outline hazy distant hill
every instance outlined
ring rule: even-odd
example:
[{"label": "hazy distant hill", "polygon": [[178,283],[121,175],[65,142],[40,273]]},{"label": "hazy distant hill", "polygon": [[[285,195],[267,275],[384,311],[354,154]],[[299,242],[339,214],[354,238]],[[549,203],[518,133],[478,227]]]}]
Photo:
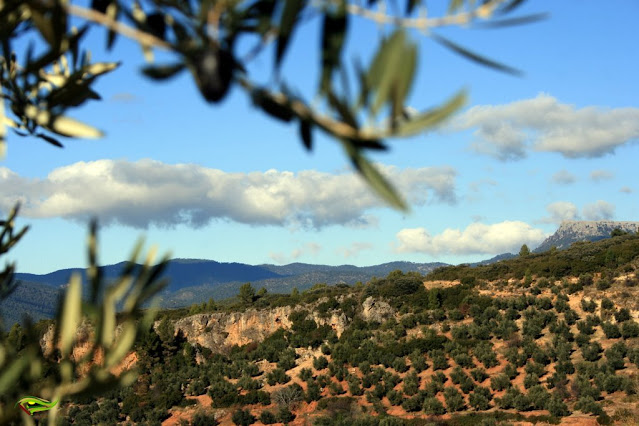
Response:
[{"label": "hazy distant hill", "polygon": [[[263,267],[237,263],[222,263],[210,260],[182,259],[175,259],[170,261],[164,276],[170,280],[169,287],[165,290],[173,292],[182,288],[197,285],[214,285],[227,282],[238,281],[252,281],[278,277],[282,276]],[[70,275],[74,272],[78,272],[82,275],[83,281],[86,280],[85,269],[73,268],[56,271],[48,274],[40,275],[24,273],[15,273],[16,279],[45,284],[56,287],[62,286],[68,282]],[[121,262],[114,265],[108,265],[101,268],[106,279],[117,278],[127,262]]]},{"label": "hazy distant hill", "polygon": [[492,258],[485,260],[477,262],[471,263],[468,265],[473,266],[488,265],[494,263],[504,260],[511,259],[518,256],[518,255],[511,253],[503,253],[498,255],[497,255]]},{"label": "hazy distant hill", "polygon": [[56,311],[60,289],[42,283],[32,282],[20,281],[15,289],[8,298],[0,302],[0,311],[6,328],[17,322],[21,322],[24,314],[29,314],[32,319],[36,322],[41,319],[52,318]]},{"label": "hazy distant hill", "polygon": [[[289,293],[294,287],[301,291],[319,283],[333,285],[342,283],[352,285],[359,281],[366,282],[375,277],[384,277],[394,270],[400,270],[404,272],[418,272],[424,275],[438,267],[448,265],[440,262],[420,263],[398,261],[373,266],[359,267],[352,265],[343,265],[337,266],[296,263],[281,266],[265,264],[259,266],[281,275],[281,277],[250,281],[255,288],[265,287],[270,293]],[[184,288],[174,293],[164,297],[162,305],[166,307],[178,307],[198,303],[211,297],[217,300],[234,296],[238,293],[239,286],[247,281],[235,281],[213,286],[207,286],[203,285]]]},{"label": "hazy distant hill", "polygon": [[[317,283],[324,283],[331,285],[342,283],[353,284],[359,281],[366,282],[375,276],[382,277],[397,269],[407,272],[415,271],[426,274],[437,267],[447,265],[440,262],[426,263],[394,262],[364,267],[349,265],[332,266],[297,263],[286,265],[250,265],[239,263],[223,263],[210,260],[188,259],[172,259],[163,277],[169,278],[169,285],[162,294],[162,307],[177,307],[186,306],[206,300],[212,297],[217,300],[235,296],[243,283],[250,282],[257,288],[264,286],[270,293],[288,293],[295,287],[302,291]],[[56,308],[54,301],[73,272],[79,272],[86,283],[85,269],[71,268],[40,275],[25,273],[15,273],[16,279],[26,283],[8,300],[0,305],[0,309],[5,315],[7,324],[18,321],[24,312],[33,312],[38,319],[52,316]],[[118,277],[126,262],[101,267],[106,280]]]},{"label": "hazy distant hill", "polygon": [[572,243],[580,241],[596,241],[610,237],[612,231],[616,228],[620,228],[621,230],[634,233],[639,231],[639,222],[623,221],[564,221],[556,232],[544,241],[532,252],[539,253],[549,250],[554,246],[558,249],[564,249],[569,247]]}]

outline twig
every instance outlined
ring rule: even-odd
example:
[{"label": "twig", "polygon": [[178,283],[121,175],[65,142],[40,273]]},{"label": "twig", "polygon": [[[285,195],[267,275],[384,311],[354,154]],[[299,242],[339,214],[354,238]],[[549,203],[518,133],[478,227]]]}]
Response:
[{"label": "twig", "polygon": [[479,17],[485,18],[489,17],[491,13],[497,6],[506,0],[492,0],[470,11],[439,17],[430,18],[426,17],[414,18],[405,18],[389,15],[384,12],[376,12],[356,4],[350,3],[346,6],[348,13],[366,18],[381,24],[393,24],[407,28],[411,28],[425,30],[431,28],[455,25],[465,24]]},{"label": "twig", "polygon": [[[371,130],[365,129],[358,129],[348,124],[314,112],[310,107],[303,102],[299,100],[291,98],[282,93],[277,93],[267,92],[266,95],[274,102],[281,106],[289,108],[302,120],[308,120],[327,132],[339,138],[352,139],[362,141],[376,141],[391,136],[391,132],[375,129]],[[247,79],[240,77],[237,80],[238,84],[249,92],[255,91],[255,86]]]},{"label": "twig", "polygon": [[147,46],[151,46],[167,50],[173,50],[172,46],[168,43],[148,33],[136,29],[120,22],[107,15],[94,10],[75,5],[62,3],[68,14],[73,15],[104,26],[115,32],[131,39],[137,40],[141,44]]}]

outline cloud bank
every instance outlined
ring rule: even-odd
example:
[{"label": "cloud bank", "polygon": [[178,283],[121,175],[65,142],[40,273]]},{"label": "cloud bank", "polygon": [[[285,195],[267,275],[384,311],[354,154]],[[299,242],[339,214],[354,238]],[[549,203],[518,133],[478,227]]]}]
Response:
[{"label": "cloud bank", "polygon": [[574,105],[563,104],[553,97],[546,94],[541,94],[534,98],[494,106],[488,105],[472,107],[455,120],[452,125],[457,130],[475,129],[476,141],[470,146],[475,151],[493,156],[501,160],[517,160],[526,157],[529,150],[559,153],[568,158],[592,158],[615,152],[616,148],[639,138],[639,108],[632,107],[608,109],[592,106],[577,109]]},{"label": "cloud bank", "polygon": [[559,224],[564,221],[569,221],[585,219],[586,220],[608,220],[613,219],[615,212],[615,205],[602,200],[599,200],[593,203],[587,204],[582,207],[582,215],[579,214],[579,210],[575,204],[565,201],[558,201],[547,205],[546,209],[550,216],[544,218],[539,222],[544,223],[550,223]]},{"label": "cloud bank", "polygon": [[566,170],[562,169],[553,175],[551,179],[553,183],[566,185],[574,183],[576,181],[576,177],[572,174]]},{"label": "cloud bank", "polygon": [[464,230],[448,228],[441,233],[433,236],[424,228],[406,228],[399,231],[396,235],[397,241],[394,250],[399,253],[423,253],[435,256],[447,254],[461,255],[480,254],[498,254],[506,252],[518,252],[523,243],[532,248],[542,242],[546,236],[542,230],[533,228],[529,224],[519,221],[505,221],[500,223],[493,224],[473,223],[467,226]]},{"label": "cloud bank", "polygon": [[349,258],[358,256],[361,251],[369,250],[375,247],[372,243],[364,242],[355,242],[346,247],[341,247],[336,250],[336,253],[341,255],[345,258]]},{"label": "cloud bank", "polygon": [[[43,179],[24,178],[6,168],[0,168],[0,209],[8,211],[18,199],[22,204],[21,215],[33,218],[49,218],[56,217],[74,220],[83,220],[96,214],[104,225],[115,223],[136,228],[146,228],[150,226],[171,227],[181,224],[194,228],[199,228],[217,219],[253,225],[300,226],[317,229],[330,225],[343,225],[359,227],[374,225],[377,219],[367,211],[384,205],[355,173],[334,174],[310,170],[297,172],[270,170],[264,172],[232,173],[191,164],[167,164],[153,160],[146,159],[135,162],[120,160],[101,160],[90,162],[80,162],[56,169]],[[401,169],[391,166],[380,166],[381,170],[407,198],[413,205],[440,202],[452,204],[456,202],[455,187],[456,171],[451,167],[431,167],[415,169]]]},{"label": "cloud bank", "polygon": [[300,258],[305,255],[309,255],[316,256],[322,249],[321,245],[313,242],[309,242],[295,249],[288,255],[281,252],[270,252],[269,257],[276,262],[280,264],[284,264],[289,263]]},{"label": "cloud bank", "polygon": [[606,170],[593,170],[590,174],[590,179],[596,182],[613,179],[614,175],[613,173]]}]

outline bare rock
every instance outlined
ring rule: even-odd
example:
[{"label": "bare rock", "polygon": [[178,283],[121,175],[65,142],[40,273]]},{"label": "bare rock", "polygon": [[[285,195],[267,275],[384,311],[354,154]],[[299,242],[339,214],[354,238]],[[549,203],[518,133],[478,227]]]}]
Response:
[{"label": "bare rock", "polygon": [[362,314],[363,318],[367,321],[371,321],[382,322],[388,317],[395,314],[394,310],[387,302],[379,300],[375,300],[372,296],[366,299],[363,303],[362,309]]}]

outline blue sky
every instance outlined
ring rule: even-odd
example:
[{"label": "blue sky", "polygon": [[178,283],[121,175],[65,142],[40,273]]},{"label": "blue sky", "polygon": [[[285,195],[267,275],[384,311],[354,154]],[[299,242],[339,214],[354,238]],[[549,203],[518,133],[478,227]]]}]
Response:
[{"label": "blue sky", "polygon": [[[636,220],[639,213],[638,195],[639,119],[636,43],[639,33],[635,24],[639,2],[615,2],[615,6],[587,1],[528,1],[517,14],[550,12],[550,18],[540,23],[504,29],[444,29],[440,33],[476,51],[524,71],[524,77],[513,77],[471,63],[415,32],[410,35],[420,42],[418,75],[408,103],[421,110],[439,104],[461,88],[469,88],[470,103],[440,130],[412,138],[392,140],[390,152],[372,156],[413,205],[409,215],[385,207],[354,174],[337,143],[315,132],[315,149],[309,155],[299,142],[297,126],[271,121],[258,112],[240,89],[234,89],[222,105],[211,106],[202,99],[187,73],[163,85],[143,79],[139,71],[144,62],[138,45],[121,38],[112,53],[103,52],[104,32],[93,28],[87,44],[95,60],[122,61],[122,66],[96,86],[104,101],[89,103],[70,115],[104,130],[107,136],[97,140],[68,140],[62,150],[35,140],[9,135],[8,154],[0,164],[0,209],[5,213],[18,198],[24,202],[20,223],[32,228],[11,254],[21,272],[46,273],[57,269],[86,265],[85,250],[88,216],[96,214],[102,224],[100,236],[101,260],[105,265],[126,259],[139,235],[175,257],[255,264],[294,262],[369,265],[397,260],[458,263],[480,260],[508,251],[517,251],[524,242],[532,248],[553,232],[562,220]],[[311,100],[317,87],[319,24],[312,21],[296,33],[282,71],[291,84]],[[357,19],[350,31],[345,59],[359,57],[367,64],[380,34],[376,25]],[[267,84],[272,76],[272,51],[266,51],[249,66],[254,79]],[[156,62],[171,58],[157,51]]]}]

